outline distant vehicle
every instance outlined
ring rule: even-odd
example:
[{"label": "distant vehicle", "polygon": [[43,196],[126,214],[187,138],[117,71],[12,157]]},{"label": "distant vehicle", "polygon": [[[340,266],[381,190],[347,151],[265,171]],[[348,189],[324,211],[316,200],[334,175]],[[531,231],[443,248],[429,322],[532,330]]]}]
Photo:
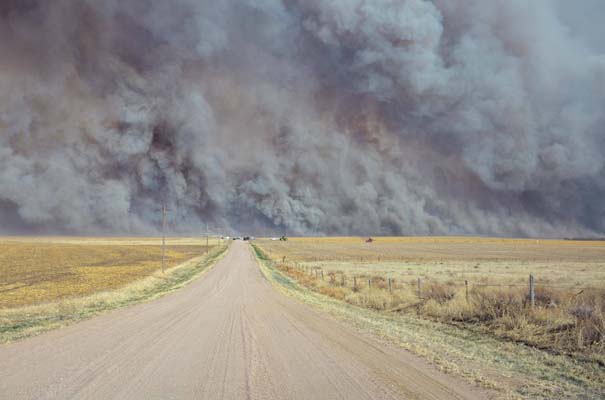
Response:
[{"label": "distant vehicle", "polygon": [[244,236],[243,239],[245,241],[249,241],[250,239],[250,237],[248,236]]},{"label": "distant vehicle", "polygon": [[288,240],[286,236],[282,236],[278,239],[281,241],[286,241]]},{"label": "distant vehicle", "polygon": [[231,239],[230,236],[222,236],[221,239],[226,240],[230,240]]},{"label": "distant vehicle", "polygon": [[233,237],[233,240],[242,240],[242,237]]},{"label": "distant vehicle", "polygon": [[279,238],[275,237],[271,238],[272,241],[276,241],[281,240]]}]

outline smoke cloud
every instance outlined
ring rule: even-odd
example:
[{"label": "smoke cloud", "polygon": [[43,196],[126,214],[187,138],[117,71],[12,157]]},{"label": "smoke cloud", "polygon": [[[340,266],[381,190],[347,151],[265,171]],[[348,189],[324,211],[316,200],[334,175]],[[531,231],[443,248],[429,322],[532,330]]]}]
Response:
[{"label": "smoke cloud", "polygon": [[593,236],[605,233],[605,55],[598,19],[592,28],[576,15],[605,15],[602,1],[576,3],[547,1],[419,0],[227,0],[223,1],[189,0],[1,0],[0,11],[0,230],[5,232],[122,233],[152,233],[159,228],[161,203],[168,205],[172,230],[183,232],[203,231],[204,225],[258,233],[281,232],[304,234],[477,234],[535,236]]}]

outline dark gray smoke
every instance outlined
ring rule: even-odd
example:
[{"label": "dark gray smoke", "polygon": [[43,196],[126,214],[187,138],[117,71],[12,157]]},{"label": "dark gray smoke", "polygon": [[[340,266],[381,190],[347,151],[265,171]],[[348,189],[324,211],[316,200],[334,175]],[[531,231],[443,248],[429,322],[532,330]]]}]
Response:
[{"label": "dark gray smoke", "polygon": [[168,205],[172,230],[201,231],[204,224],[260,232],[371,234],[471,234],[565,236],[598,235],[605,232],[605,51],[602,44],[605,3],[598,1],[572,2],[541,0],[337,0],[169,0],[0,0],[0,219],[3,232],[128,233],[154,232],[159,225],[161,203]]}]

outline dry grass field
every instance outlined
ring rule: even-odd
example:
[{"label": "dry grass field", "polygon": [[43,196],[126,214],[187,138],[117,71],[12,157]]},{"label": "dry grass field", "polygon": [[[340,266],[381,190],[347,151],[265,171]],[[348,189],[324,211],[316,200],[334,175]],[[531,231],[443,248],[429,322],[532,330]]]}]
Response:
[{"label": "dry grass field", "polygon": [[[429,360],[443,370],[499,392],[502,399],[602,398],[605,388],[605,241],[536,240],[463,237],[377,237],[370,243],[359,237],[326,238],[290,238],[285,242],[262,239],[253,242],[265,276],[282,291],[340,319],[373,333]],[[535,279],[535,306],[530,305],[528,278],[532,272]]]},{"label": "dry grass field", "polygon": [[[0,237],[0,309],[20,307],[66,299],[86,296],[99,292],[114,290],[151,275],[161,268],[161,238],[89,238],[67,237]],[[166,249],[166,267],[171,268],[206,252],[205,239],[199,238],[168,238]],[[217,244],[217,240],[213,238],[209,244],[211,247]]]},{"label": "dry grass field", "polygon": [[[425,318],[457,325],[545,350],[596,360],[602,364],[605,359],[605,242],[594,241],[539,240],[462,237],[417,237],[403,238],[380,237],[369,243],[364,238],[343,237],[339,238],[292,238],[284,242],[263,239],[256,242],[260,249],[278,264],[279,268],[304,286],[317,292],[354,305],[383,312],[412,314]],[[531,308],[528,281],[531,272],[535,280],[535,306]]]}]

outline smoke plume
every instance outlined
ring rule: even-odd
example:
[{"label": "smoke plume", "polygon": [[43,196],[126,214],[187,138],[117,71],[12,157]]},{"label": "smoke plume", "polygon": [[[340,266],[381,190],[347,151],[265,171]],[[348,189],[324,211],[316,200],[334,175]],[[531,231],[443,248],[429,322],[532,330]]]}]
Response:
[{"label": "smoke plume", "polygon": [[336,0],[172,0],[0,0],[0,230],[4,232],[121,233],[153,233],[159,228],[161,204],[167,204],[172,230],[183,232],[204,230],[204,225],[250,232],[283,232],[303,234],[466,234],[563,236],[598,235],[605,233],[605,55],[599,18],[587,21],[577,15],[604,15],[605,5],[599,1],[577,3],[543,0]]}]

